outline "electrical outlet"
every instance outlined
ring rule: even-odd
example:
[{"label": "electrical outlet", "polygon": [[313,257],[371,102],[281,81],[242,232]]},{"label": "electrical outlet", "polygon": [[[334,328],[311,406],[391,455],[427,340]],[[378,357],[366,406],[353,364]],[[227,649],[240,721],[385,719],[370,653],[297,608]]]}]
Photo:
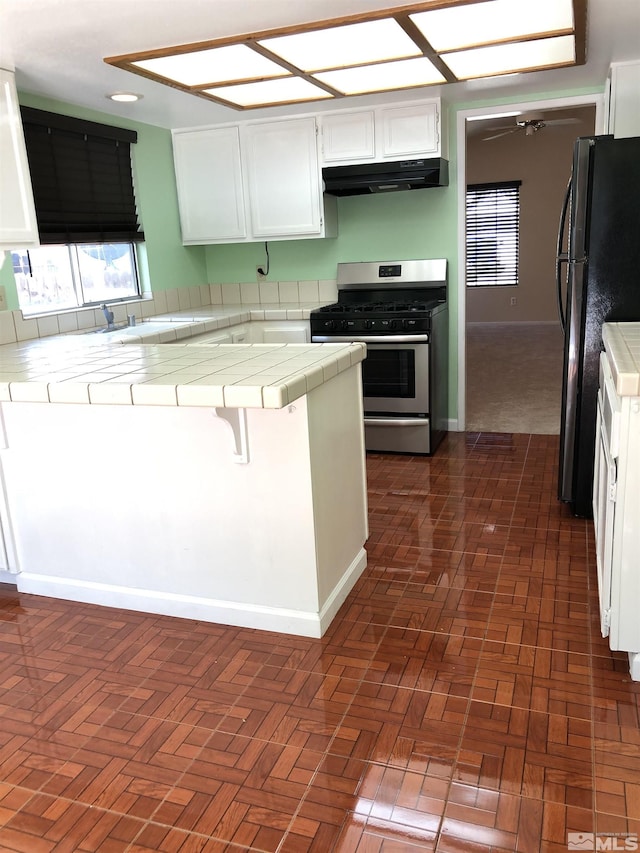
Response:
[{"label": "electrical outlet", "polygon": [[5,286],[0,286],[0,310],[6,310],[7,307],[6,298]]},{"label": "electrical outlet", "polygon": [[517,297],[513,296],[510,300],[510,305],[512,306],[516,306],[517,304]]},{"label": "electrical outlet", "polygon": [[262,265],[260,265],[256,267],[256,277],[258,282],[263,281],[266,279],[266,275],[264,273]]}]

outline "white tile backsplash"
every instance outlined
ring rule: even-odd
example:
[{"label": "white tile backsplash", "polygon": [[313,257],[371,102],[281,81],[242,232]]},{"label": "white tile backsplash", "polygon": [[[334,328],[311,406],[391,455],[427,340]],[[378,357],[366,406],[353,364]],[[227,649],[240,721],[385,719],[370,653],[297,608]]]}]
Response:
[{"label": "white tile backsplash", "polygon": [[324,304],[330,304],[337,301],[337,284],[336,280],[321,280],[318,282],[319,296],[319,300]]},{"label": "white tile backsplash", "polygon": [[294,282],[279,282],[279,302],[292,302],[297,303],[299,300],[299,296],[298,281]]},{"label": "white tile backsplash", "polygon": [[38,337],[47,337],[47,336],[59,334],[59,327],[57,314],[38,318],[37,317]]},{"label": "white tile backsplash", "polygon": [[23,319],[20,311],[13,312],[17,341],[23,341],[38,338],[38,327],[36,319]]},{"label": "white tile backsplash", "polygon": [[79,330],[91,328],[95,326],[95,321],[94,312],[91,310],[85,310],[87,309],[76,312],[78,328]]},{"label": "white tile backsplash", "polygon": [[[110,305],[116,323],[124,323],[131,313],[139,320],[214,305],[261,305],[269,307],[282,305],[282,318],[293,319],[307,317],[309,309],[288,307],[302,303],[328,303],[337,300],[336,280],[316,281],[298,281],[229,282],[222,284],[196,285],[185,288],[171,288],[133,302]],[[24,318],[20,310],[0,312],[0,345],[31,340],[104,326],[106,322],[102,309],[93,307],[44,316]],[[252,308],[251,319],[264,319],[264,312]],[[229,325],[229,321],[223,318],[215,321],[215,329]],[[166,340],[166,335],[161,335],[162,340]]]},{"label": "white tile backsplash", "polygon": [[259,285],[260,304],[273,304],[279,302],[279,291],[278,282],[271,282],[261,281]]},{"label": "white tile backsplash", "polygon": [[302,302],[317,302],[319,298],[318,282],[309,280],[309,281],[298,281],[299,300]]},{"label": "white tile backsplash", "polygon": [[16,336],[16,330],[14,322],[14,312],[8,311],[0,312],[0,344],[15,343],[17,339]]},{"label": "white tile backsplash", "polygon": [[241,300],[240,291],[240,283],[226,283],[222,285],[222,304],[240,304]]},{"label": "white tile backsplash", "polygon": [[167,312],[179,310],[179,301],[177,289],[172,289],[165,291],[166,295],[167,303]]},{"label": "white tile backsplash", "polygon": [[166,313],[167,307],[167,299],[165,291],[160,291],[153,294],[153,299],[147,301],[154,304],[153,305],[155,309],[155,313],[160,315]]},{"label": "white tile backsplash", "polygon": [[240,298],[242,303],[256,304],[260,302],[259,293],[259,287],[257,282],[248,282],[246,283],[240,283]]}]

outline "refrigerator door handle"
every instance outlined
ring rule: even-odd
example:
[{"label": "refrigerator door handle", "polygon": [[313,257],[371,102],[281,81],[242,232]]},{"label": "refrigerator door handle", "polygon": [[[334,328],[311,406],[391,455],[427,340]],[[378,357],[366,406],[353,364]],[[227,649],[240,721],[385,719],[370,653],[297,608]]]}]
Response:
[{"label": "refrigerator door handle", "polygon": [[568,253],[562,251],[566,229],[567,217],[571,195],[572,181],[570,177],[567,187],[561,213],[559,224],[557,242],[556,269],[556,281],[557,301],[559,317],[563,334],[566,329],[566,316],[562,292],[562,265],[568,263]]}]

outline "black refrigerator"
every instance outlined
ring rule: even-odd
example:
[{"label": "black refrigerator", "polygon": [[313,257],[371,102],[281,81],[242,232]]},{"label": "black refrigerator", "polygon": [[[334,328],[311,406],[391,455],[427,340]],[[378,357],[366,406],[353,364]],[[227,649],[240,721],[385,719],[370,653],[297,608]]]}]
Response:
[{"label": "black refrigerator", "polygon": [[564,357],[558,489],[558,497],[569,504],[575,515],[587,518],[592,517],[592,499],[599,361],[602,346],[602,326],[603,322],[640,321],[640,137],[615,139],[611,136],[577,138],[574,149],[572,173],[560,219],[556,268],[559,312],[564,334]]}]

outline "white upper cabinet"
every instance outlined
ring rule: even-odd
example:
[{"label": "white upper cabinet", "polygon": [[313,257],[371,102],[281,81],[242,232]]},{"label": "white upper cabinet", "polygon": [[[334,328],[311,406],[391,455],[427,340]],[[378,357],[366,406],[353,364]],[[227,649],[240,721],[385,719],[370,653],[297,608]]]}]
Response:
[{"label": "white upper cabinet", "polygon": [[319,235],[322,229],[321,182],[317,152],[316,126],[314,117],[247,125],[242,127],[242,142],[244,158],[247,166],[248,193],[252,236],[265,240],[283,236]]},{"label": "white upper cabinet", "polygon": [[0,68],[0,250],[10,250],[16,248],[31,247],[39,244],[39,239],[29,170],[15,82],[13,73]]},{"label": "white upper cabinet", "polygon": [[203,244],[310,238],[335,236],[335,198],[323,197],[317,146],[316,122],[314,116],[297,119],[173,131],[174,158],[183,244]]},{"label": "white upper cabinet", "polygon": [[609,110],[605,110],[606,122],[605,132],[618,137],[631,137],[640,136],[640,61],[613,63],[609,72],[607,96]]},{"label": "white upper cabinet", "polygon": [[362,111],[331,114],[323,117],[322,121],[323,133],[323,160],[325,164],[351,162],[356,162],[362,160],[373,160],[375,156],[375,138],[374,123],[375,117],[373,111]]},{"label": "white upper cabinet", "polygon": [[384,158],[394,158],[412,155],[420,156],[424,154],[434,155],[439,152],[438,117],[437,109],[435,103],[430,103],[417,106],[385,109],[380,110],[380,119],[382,154]]},{"label": "white upper cabinet", "polygon": [[381,107],[371,110],[343,111],[321,115],[322,133],[322,151],[323,165],[340,165],[362,162],[381,162],[406,158],[435,157],[446,156],[441,141],[441,117],[439,100],[412,103],[399,107]]},{"label": "white upper cabinet", "polygon": [[247,237],[239,134],[238,126],[191,132],[176,131],[173,135],[174,156],[183,244],[199,244],[218,240],[241,239]]}]

